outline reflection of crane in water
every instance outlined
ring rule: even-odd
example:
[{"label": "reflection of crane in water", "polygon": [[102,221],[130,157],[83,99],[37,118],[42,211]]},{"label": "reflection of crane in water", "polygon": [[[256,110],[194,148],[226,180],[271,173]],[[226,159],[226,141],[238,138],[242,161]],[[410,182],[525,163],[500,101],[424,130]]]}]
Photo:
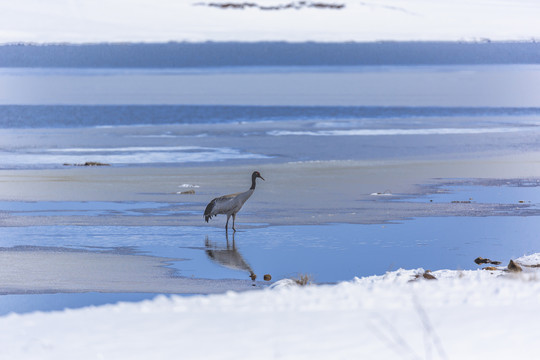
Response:
[{"label": "reflection of crane in water", "polygon": [[232,247],[229,242],[228,236],[226,233],[226,247],[220,246],[210,241],[207,236],[205,240],[205,253],[211,260],[225,267],[236,270],[249,271],[251,280],[255,280],[256,276],[251,267],[244,259],[236,247],[235,242],[235,236],[233,232]]}]

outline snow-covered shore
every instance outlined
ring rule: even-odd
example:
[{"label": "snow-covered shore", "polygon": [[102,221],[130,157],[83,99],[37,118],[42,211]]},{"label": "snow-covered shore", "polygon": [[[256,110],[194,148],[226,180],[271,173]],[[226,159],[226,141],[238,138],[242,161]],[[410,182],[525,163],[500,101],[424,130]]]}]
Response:
[{"label": "snow-covered shore", "polygon": [[162,0],[158,1],[143,0],[51,1],[24,0],[0,3],[0,43],[26,42],[45,43],[67,42],[72,43],[116,42],[219,41],[286,41],[297,42],[314,41],[337,42],[355,41],[359,42],[382,41],[529,41],[540,38],[540,23],[537,19],[540,8],[540,3],[529,0],[510,1],[478,0],[473,1],[461,0],[443,2],[424,0],[403,1],[397,0],[369,1],[347,0],[333,1],[315,1],[259,0],[251,2],[235,1],[215,1],[211,2]]},{"label": "snow-covered shore", "polygon": [[[534,268],[525,267],[522,273],[511,273],[500,270],[455,271],[443,270],[431,273],[438,280],[423,280],[423,269],[394,271],[382,276],[367,277],[334,285],[308,286],[278,286],[268,290],[194,297],[162,296],[150,301],[101,306],[47,313],[13,314],[0,318],[0,345],[3,355],[11,359],[29,358],[50,359],[120,359],[176,358],[203,359],[272,359],[276,358],[291,359],[365,358],[374,359],[461,359],[484,358],[497,359],[526,357],[537,350],[537,339],[540,334],[535,318],[540,302],[540,283]],[[540,254],[518,259],[521,264],[537,265]]]}]

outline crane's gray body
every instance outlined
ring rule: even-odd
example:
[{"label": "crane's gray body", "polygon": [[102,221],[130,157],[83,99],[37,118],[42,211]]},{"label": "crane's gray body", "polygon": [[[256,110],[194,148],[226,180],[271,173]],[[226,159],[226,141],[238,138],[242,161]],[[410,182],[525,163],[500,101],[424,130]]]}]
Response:
[{"label": "crane's gray body", "polygon": [[240,210],[246,201],[250,198],[254,191],[256,186],[256,178],[260,178],[264,180],[259,172],[255,171],[252,175],[252,185],[250,189],[244,192],[226,195],[213,199],[207,206],[204,213],[204,217],[206,222],[214,216],[221,214],[227,215],[226,230],[228,229],[228,223],[231,216],[233,217],[233,223],[232,227],[235,232],[235,219],[236,215]]}]

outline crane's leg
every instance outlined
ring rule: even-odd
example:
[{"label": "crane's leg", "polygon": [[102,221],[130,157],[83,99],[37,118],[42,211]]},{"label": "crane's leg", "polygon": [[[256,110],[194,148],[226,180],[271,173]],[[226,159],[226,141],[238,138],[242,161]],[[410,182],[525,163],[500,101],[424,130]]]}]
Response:
[{"label": "crane's leg", "polygon": [[[231,215],[227,215],[227,219],[225,229],[227,233],[228,231],[228,224],[230,216]],[[234,223],[234,219],[233,217],[233,221]],[[233,227],[234,229],[234,226]]]},{"label": "crane's leg", "polygon": [[[230,250],[229,240],[228,236],[228,232],[226,230],[226,246],[227,250]],[[234,233],[233,235],[233,247],[234,245]]]},{"label": "crane's leg", "polygon": [[233,219],[233,223],[232,228],[234,231],[235,232],[236,232],[235,225],[235,219],[236,215],[234,212],[232,215]]}]

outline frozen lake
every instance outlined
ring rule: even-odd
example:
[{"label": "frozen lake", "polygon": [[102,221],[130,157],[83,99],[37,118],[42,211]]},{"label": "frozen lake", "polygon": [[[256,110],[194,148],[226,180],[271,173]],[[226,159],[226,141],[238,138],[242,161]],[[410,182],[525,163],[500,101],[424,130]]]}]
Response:
[{"label": "frozen lake", "polygon": [[195,105],[317,106],[456,107],[540,107],[540,69],[538,65],[436,65],[364,66],[277,66],[264,66],[200,68],[146,69],[14,68],[3,68],[0,72],[0,80],[3,85],[0,91],[0,104],[19,105]]},{"label": "frozen lake", "polygon": [[[5,262],[0,312],[46,310],[149,298],[161,293],[193,294],[264,288],[263,275],[270,274],[273,280],[309,274],[316,283],[332,283],[403,268],[449,269],[477,269],[474,259],[479,256],[504,261],[537,251],[538,183],[539,172],[536,154],[540,152],[540,68],[536,65],[476,65],[300,66],[256,66],[184,68],[5,68],[0,70],[0,182],[1,255]],[[257,168],[266,179],[238,216],[238,232],[225,237],[223,216],[204,225],[201,212],[213,197],[247,188],[246,175]],[[108,164],[101,167],[76,166],[90,161]]]}]

